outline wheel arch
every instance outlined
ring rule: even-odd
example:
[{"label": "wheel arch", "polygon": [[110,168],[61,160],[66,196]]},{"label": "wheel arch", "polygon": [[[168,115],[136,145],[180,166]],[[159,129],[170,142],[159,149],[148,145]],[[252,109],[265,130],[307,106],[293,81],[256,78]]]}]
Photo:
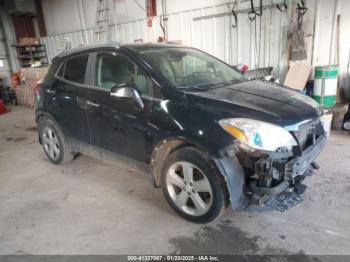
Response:
[{"label": "wheel arch", "polygon": [[168,138],[161,141],[154,147],[151,159],[152,173],[155,188],[161,186],[162,172],[163,166],[169,154],[184,147],[192,147],[204,154],[208,160],[210,158],[223,179],[225,180],[225,184],[228,195],[227,204],[230,202],[233,210],[240,210],[244,207],[246,202],[245,193],[245,178],[243,169],[238,160],[235,154],[227,154],[226,147],[224,151],[214,156],[207,150],[201,146],[191,141],[184,138]]},{"label": "wheel arch", "polygon": [[[38,126],[39,124],[39,122],[46,118],[50,119],[54,124],[59,131],[63,134],[61,129],[57,122],[54,118],[53,116],[52,116],[48,113],[44,111],[40,110],[41,111],[37,111],[35,115],[35,120]],[[42,143],[41,138],[39,133],[38,132],[38,137],[40,145]]]},{"label": "wheel arch", "polygon": [[56,126],[58,126],[57,122],[51,114],[50,114],[45,111],[39,110],[41,111],[37,111],[35,115],[35,119],[36,123],[39,123],[42,119],[46,117],[53,121]]},{"label": "wheel arch", "polygon": [[[186,148],[191,148],[197,151],[202,154],[205,159],[213,159],[212,163],[218,171],[222,177],[226,182],[226,180],[220,169],[212,156],[209,150],[198,144],[190,140],[183,137],[173,137],[171,138],[163,139],[154,147],[151,159],[152,173],[155,188],[161,186],[162,172],[163,167],[166,160],[169,155],[174,152],[181,149]],[[224,183],[226,187],[226,192],[229,192],[228,188],[226,183]],[[227,203],[230,201],[227,199]]]},{"label": "wheel arch", "polygon": [[154,147],[151,156],[150,162],[152,169],[152,174],[155,188],[156,187],[160,187],[161,183],[162,169],[166,159],[167,159],[168,155],[177,150],[184,147],[198,147],[196,144],[189,140],[184,138],[175,137],[171,137],[169,138],[165,138],[159,141]]}]

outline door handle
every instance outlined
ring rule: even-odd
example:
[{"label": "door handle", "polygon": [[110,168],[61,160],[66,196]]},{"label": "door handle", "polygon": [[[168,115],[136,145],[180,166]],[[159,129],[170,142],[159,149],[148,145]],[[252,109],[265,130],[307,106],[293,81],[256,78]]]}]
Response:
[{"label": "door handle", "polygon": [[91,101],[87,100],[87,104],[94,107],[99,107],[99,104],[95,103]]},{"label": "door handle", "polygon": [[47,89],[46,92],[50,94],[54,94],[57,92],[55,90]]}]

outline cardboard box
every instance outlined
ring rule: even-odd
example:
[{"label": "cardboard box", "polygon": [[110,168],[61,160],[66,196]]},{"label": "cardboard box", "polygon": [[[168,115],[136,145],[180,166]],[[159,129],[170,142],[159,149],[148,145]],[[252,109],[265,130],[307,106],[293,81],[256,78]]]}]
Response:
[{"label": "cardboard box", "polygon": [[34,106],[35,99],[33,89],[36,84],[38,81],[42,81],[46,75],[48,71],[49,67],[38,67],[36,68],[21,68],[20,73],[21,83],[22,84],[15,88],[15,90],[16,94],[19,105],[27,106],[32,107]]},{"label": "cardboard box", "polygon": [[26,38],[19,38],[18,44],[21,45],[33,45],[38,44],[40,43],[38,38],[32,37],[28,37]]},{"label": "cardboard box", "polygon": [[291,66],[288,72],[285,80],[284,85],[289,87],[300,91],[304,89],[307,82],[311,73],[312,67],[307,65],[301,64],[294,64],[296,65],[291,65]]}]

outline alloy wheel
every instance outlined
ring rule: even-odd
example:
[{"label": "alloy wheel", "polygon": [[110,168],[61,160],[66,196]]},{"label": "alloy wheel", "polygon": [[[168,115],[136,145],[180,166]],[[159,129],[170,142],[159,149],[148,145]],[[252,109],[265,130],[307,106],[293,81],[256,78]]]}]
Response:
[{"label": "alloy wheel", "polygon": [[171,199],[176,206],[185,213],[189,215],[195,216],[199,216],[205,214],[210,208],[212,206],[213,198],[212,188],[209,181],[203,172],[196,166],[188,162],[181,161],[183,162],[177,162],[170,166],[167,172],[166,177],[166,184],[167,190]]},{"label": "alloy wheel", "polygon": [[57,136],[52,128],[48,127],[45,127],[43,131],[42,138],[43,145],[46,152],[50,157],[51,159],[56,160],[59,158],[60,154],[60,147],[59,142]]}]

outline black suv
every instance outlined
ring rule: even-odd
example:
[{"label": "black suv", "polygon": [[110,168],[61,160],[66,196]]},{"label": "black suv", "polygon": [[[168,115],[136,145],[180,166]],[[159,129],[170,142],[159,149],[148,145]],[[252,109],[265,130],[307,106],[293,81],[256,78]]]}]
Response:
[{"label": "black suv", "polygon": [[262,81],[248,81],[238,72],[227,64],[208,54],[193,48],[164,44],[133,44],[127,45],[108,44],[82,48],[65,52],[54,58],[48,73],[40,87],[36,89],[36,120],[38,124],[39,139],[49,160],[56,165],[72,160],[77,153],[115,161],[128,161],[129,164],[140,168],[152,176],[155,187],[161,187],[167,200],[173,209],[183,217],[194,222],[204,223],[215,219],[229,203],[233,210],[242,210],[251,204],[258,204],[283,211],[301,201],[305,187],[301,181],[318,166],[314,161],[325,145],[326,137],[322,122],[322,111],[317,103],[302,94],[282,86]]}]

